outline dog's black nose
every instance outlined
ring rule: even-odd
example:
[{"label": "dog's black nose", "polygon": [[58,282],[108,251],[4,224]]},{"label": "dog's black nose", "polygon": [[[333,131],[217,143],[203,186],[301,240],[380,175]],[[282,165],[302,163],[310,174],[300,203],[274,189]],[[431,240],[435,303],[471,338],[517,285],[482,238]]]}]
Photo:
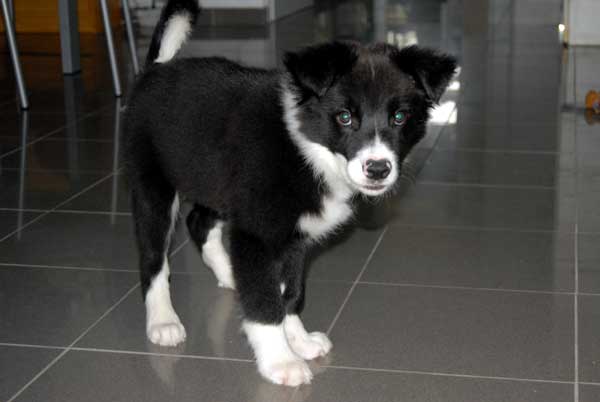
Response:
[{"label": "dog's black nose", "polygon": [[380,180],[384,179],[388,176],[391,171],[392,165],[390,161],[386,159],[368,159],[362,168],[366,176],[370,179],[376,180]]}]

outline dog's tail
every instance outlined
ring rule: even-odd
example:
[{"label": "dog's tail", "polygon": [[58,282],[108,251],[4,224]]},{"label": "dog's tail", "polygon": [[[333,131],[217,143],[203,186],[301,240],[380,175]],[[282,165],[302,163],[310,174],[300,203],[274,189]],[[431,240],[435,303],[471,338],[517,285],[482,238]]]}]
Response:
[{"label": "dog's tail", "polygon": [[146,65],[147,67],[154,63],[164,63],[172,59],[186,40],[192,29],[195,23],[200,10],[197,0],[168,0],[161,13],[160,18],[155,28],[149,49],[146,59]]}]

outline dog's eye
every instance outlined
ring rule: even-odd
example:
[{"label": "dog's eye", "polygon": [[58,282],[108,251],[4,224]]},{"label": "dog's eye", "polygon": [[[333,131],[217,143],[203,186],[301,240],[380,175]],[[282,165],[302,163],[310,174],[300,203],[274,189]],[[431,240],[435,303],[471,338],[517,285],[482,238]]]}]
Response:
[{"label": "dog's eye", "polygon": [[408,118],[408,114],[404,112],[400,111],[396,111],[393,116],[393,124],[397,126],[400,126],[404,124]]},{"label": "dog's eye", "polygon": [[343,112],[338,113],[337,118],[338,123],[343,126],[350,126],[352,123],[352,117],[351,113],[347,110],[341,111]]}]

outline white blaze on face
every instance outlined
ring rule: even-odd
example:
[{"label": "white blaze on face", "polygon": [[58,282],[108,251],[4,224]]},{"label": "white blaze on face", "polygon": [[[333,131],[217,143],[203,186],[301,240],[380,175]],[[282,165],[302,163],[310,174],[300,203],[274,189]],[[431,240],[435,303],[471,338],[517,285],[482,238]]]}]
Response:
[{"label": "white blaze on face", "polygon": [[[369,144],[357,152],[356,156],[350,160],[347,166],[347,171],[351,181],[362,193],[373,196],[382,194],[398,179],[397,159],[396,154],[390,149],[388,145],[384,143],[380,140],[379,135],[376,135],[374,140]],[[388,160],[391,164],[391,171],[385,179],[377,181],[368,178],[365,174],[363,167],[368,160]],[[368,187],[377,185],[377,189]]]}]

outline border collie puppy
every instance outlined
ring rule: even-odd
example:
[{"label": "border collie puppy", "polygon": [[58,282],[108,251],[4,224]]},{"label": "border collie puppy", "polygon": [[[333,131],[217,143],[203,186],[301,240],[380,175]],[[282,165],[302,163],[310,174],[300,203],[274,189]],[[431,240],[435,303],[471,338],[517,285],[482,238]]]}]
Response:
[{"label": "border collie puppy", "polygon": [[[171,347],[185,340],[187,334],[171,303],[167,252],[182,199],[194,205],[187,219],[189,232],[221,286],[237,290],[244,315],[243,328],[254,352],[260,374],[273,383],[295,386],[310,382],[312,375],[305,361],[327,354],[333,345],[324,333],[306,331],[299,316],[304,308],[305,256],[308,246],[322,240],[351,218],[353,195],[380,196],[393,189],[407,153],[424,135],[430,107],[440,99],[457,65],[451,56],[416,47],[400,49],[386,44],[327,43],[286,54],[284,71],[249,68],[222,58],[172,59],[190,32],[199,10],[196,0],[172,0],[165,6],[153,36],[144,74],[138,79],[127,107],[125,125],[126,171],[132,191],[132,205],[140,257],[141,285],[147,313],[146,334],[153,343]],[[230,228],[230,255],[223,246],[222,230],[226,221]]]}]

